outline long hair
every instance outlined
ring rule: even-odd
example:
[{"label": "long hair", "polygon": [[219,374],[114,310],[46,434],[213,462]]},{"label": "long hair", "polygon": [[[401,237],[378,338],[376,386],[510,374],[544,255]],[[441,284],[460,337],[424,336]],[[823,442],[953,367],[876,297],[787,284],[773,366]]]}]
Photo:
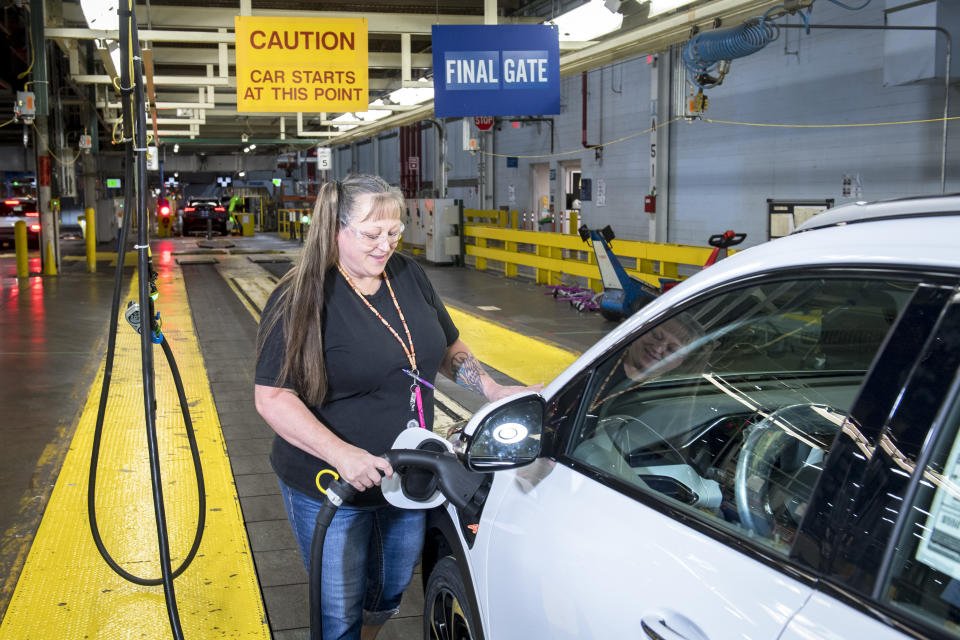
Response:
[{"label": "long hair", "polygon": [[[358,174],[348,176],[342,181],[330,181],[323,185],[317,197],[307,237],[299,258],[295,264],[279,281],[277,302],[269,316],[262,319],[258,340],[257,353],[259,358],[265,342],[279,320],[283,319],[285,348],[283,362],[277,384],[291,383],[304,401],[311,405],[321,405],[327,392],[327,377],[323,348],[324,292],[331,270],[339,260],[337,234],[343,226],[366,219],[375,220],[399,217],[405,204],[401,192],[378,176]],[[368,194],[373,195],[369,212],[356,211],[357,198]]]}]

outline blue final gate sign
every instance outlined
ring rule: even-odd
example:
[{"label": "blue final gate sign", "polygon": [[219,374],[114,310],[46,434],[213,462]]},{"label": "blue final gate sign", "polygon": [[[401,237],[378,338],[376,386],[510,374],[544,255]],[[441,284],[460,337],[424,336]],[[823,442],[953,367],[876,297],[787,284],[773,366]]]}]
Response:
[{"label": "blue final gate sign", "polygon": [[436,117],[452,117],[560,114],[559,48],[557,28],[553,25],[445,26],[435,24],[432,28],[434,108]]}]

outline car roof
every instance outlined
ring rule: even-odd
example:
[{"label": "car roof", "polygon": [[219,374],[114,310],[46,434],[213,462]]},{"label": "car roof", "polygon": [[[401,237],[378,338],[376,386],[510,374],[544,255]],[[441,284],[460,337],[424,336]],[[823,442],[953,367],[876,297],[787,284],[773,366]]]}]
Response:
[{"label": "car roof", "polygon": [[814,216],[796,229],[794,234],[832,226],[860,223],[888,219],[919,217],[960,216],[960,194],[946,194],[937,196],[915,197],[871,202],[859,201],[832,208]]}]

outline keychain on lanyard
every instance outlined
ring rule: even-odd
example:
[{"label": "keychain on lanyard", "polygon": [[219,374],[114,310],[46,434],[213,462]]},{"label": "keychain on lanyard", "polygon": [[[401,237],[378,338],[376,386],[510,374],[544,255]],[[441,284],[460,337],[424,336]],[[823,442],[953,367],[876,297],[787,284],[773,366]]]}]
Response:
[{"label": "keychain on lanyard", "polygon": [[420,419],[418,425],[416,420],[411,419],[407,424],[407,428],[420,426],[422,428],[426,428],[426,424],[424,419],[421,390],[419,385],[421,384],[435,391],[435,386],[426,380],[420,377],[417,370],[412,370],[403,369],[402,371],[411,377],[414,381],[411,385],[411,390],[410,407],[412,412],[415,405]]},{"label": "keychain on lanyard", "polygon": [[399,335],[365,297],[342,267],[338,264],[338,269],[353,290],[373,313],[379,318],[382,323],[399,342],[410,364],[410,369],[401,369],[414,380],[410,387],[410,411],[416,410],[419,422],[415,419],[410,419],[407,423],[407,428],[418,427],[426,429],[420,385],[421,383],[435,390],[434,385],[421,378],[416,363],[416,355],[412,337],[389,280],[384,274],[380,274],[387,286],[409,342],[409,347]]}]

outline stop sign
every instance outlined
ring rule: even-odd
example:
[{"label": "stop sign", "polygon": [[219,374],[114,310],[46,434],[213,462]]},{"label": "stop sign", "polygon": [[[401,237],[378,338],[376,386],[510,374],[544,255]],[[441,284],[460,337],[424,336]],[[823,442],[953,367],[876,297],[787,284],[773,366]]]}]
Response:
[{"label": "stop sign", "polygon": [[482,131],[486,131],[491,129],[495,119],[491,116],[475,116],[474,119],[474,123],[478,130]]}]

